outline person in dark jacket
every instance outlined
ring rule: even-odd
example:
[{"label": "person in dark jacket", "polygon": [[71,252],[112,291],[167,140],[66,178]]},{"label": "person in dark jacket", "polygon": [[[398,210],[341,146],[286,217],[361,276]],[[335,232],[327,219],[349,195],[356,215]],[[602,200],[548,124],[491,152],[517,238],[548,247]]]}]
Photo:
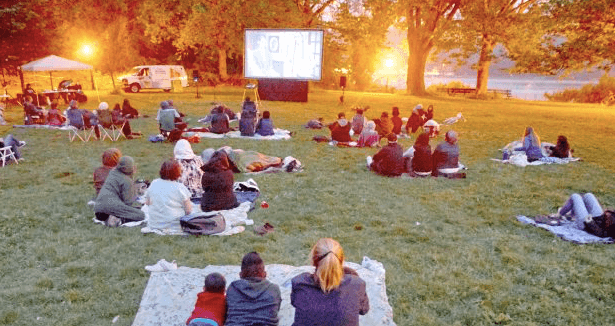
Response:
[{"label": "person in dark jacket", "polygon": [[240,279],[231,283],[227,290],[226,298],[227,302],[227,312],[225,326],[244,326],[248,325],[269,326],[277,326],[279,322],[278,314],[282,300],[279,286],[267,280],[264,262],[257,252],[250,252],[243,257],[241,266]]},{"label": "person in dark jacket", "polygon": [[392,110],[392,116],[391,121],[393,125],[392,132],[396,134],[397,135],[401,134],[401,130],[403,123],[402,119],[399,117],[400,113],[398,107],[393,107]]},{"label": "person in dark jacket", "polygon": [[203,195],[201,201],[201,209],[205,212],[209,211],[226,210],[240,206],[233,191],[234,176],[227,153],[221,150],[215,152],[209,161],[201,168],[204,172],[201,180],[203,191]]},{"label": "person in dark jacket", "polygon": [[136,167],[133,158],[128,156],[124,156],[120,158],[117,166],[110,171],[97,197],[94,207],[96,217],[99,221],[108,222],[107,225],[114,225],[113,221],[107,221],[112,216],[116,219],[120,219],[122,224],[127,222],[144,220],[145,214],[138,208],[131,206],[135,202],[136,194],[133,178]]},{"label": "person in dark jacket", "polygon": [[438,144],[432,155],[433,165],[432,172],[432,176],[436,176],[444,174],[453,174],[459,172],[459,147],[457,143],[457,133],[450,129],[445,136],[445,141]]},{"label": "person in dark jacket", "polygon": [[417,138],[413,147],[414,151],[413,156],[411,160],[411,168],[409,169],[414,175],[423,176],[428,176],[432,173],[433,164],[431,148],[429,144],[429,140],[430,138],[428,133],[421,133]]},{"label": "person in dark jacket", "polygon": [[376,173],[385,176],[400,176],[405,170],[405,159],[403,156],[403,150],[397,142],[397,136],[391,132],[387,137],[388,142],[387,146],[383,147],[379,152],[374,155],[372,163],[370,165],[370,169]]},{"label": "person in dark jacket", "polygon": [[128,99],[124,99],[121,111],[123,116],[128,119],[138,118],[139,114],[137,110],[133,107],[130,104]]},{"label": "person in dark jacket", "polygon": [[421,104],[418,104],[413,110],[411,115],[408,119],[407,123],[405,127],[407,134],[415,133],[417,131],[419,127],[422,127],[426,120],[425,119],[425,114],[423,108]]},{"label": "person in dark jacket", "polygon": [[335,141],[343,143],[347,143],[352,141],[350,134],[351,125],[345,118],[345,113],[342,112],[338,114],[338,120],[328,126],[331,132],[331,137],[332,141]]},{"label": "person in dark jacket", "polygon": [[270,112],[268,111],[264,111],[262,117],[259,121],[256,128],[256,133],[262,136],[270,136],[275,134],[274,130],[274,126],[272,121],[270,117]]},{"label": "person in dark jacket", "polygon": [[570,151],[570,146],[568,142],[566,137],[562,135],[561,135],[557,137],[557,142],[556,146],[551,146],[550,148],[551,152],[550,157],[566,158],[570,157],[571,149]]},{"label": "person in dark jacket", "polygon": [[292,287],[291,294],[291,304],[295,309],[295,313],[293,326],[318,326],[322,325],[333,326],[359,326],[359,315],[365,315],[369,310],[369,300],[366,293],[366,284],[353,269],[343,267],[344,253],[342,248],[338,242],[330,238],[322,238],[315,244],[310,253],[310,257],[315,270],[314,274],[306,272],[295,277],[291,280]]},{"label": "person in dark jacket", "polygon": [[211,125],[210,132],[218,134],[224,134],[230,131],[230,120],[228,116],[224,111],[224,107],[220,105],[212,110],[211,119]]},{"label": "person in dark jacket", "polygon": [[258,112],[256,104],[247,96],[242,106],[241,118],[240,116],[239,126],[240,134],[243,136],[254,136],[256,128],[258,117],[257,112]]}]

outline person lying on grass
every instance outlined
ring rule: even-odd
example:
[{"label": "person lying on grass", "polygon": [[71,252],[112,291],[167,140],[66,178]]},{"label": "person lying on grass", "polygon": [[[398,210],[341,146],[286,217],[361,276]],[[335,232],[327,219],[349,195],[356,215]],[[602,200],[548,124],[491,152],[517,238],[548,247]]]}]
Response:
[{"label": "person lying on grass", "polygon": [[243,326],[248,325],[271,326],[277,326],[279,322],[278,314],[281,304],[281,293],[278,285],[271,282],[266,279],[267,274],[265,270],[265,266],[263,261],[257,252],[250,252],[243,257],[241,266],[240,279],[231,283],[227,291],[227,313],[225,326]]},{"label": "person lying on grass", "polygon": [[340,326],[359,326],[359,315],[365,315],[369,310],[369,301],[366,291],[366,284],[354,270],[343,266],[344,258],[344,251],[338,242],[330,238],[320,238],[310,252],[310,259],[315,269],[314,274],[306,272],[295,277],[291,280],[292,287],[291,294],[291,304],[295,309],[295,313],[293,326],[310,326],[317,325]]},{"label": "person lying on grass", "polygon": [[103,165],[95,169],[93,175],[94,188],[96,192],[96,195],[98,195],[106,180],[111,170],[116,167],[122,155],[120,150],[116,148],[109,148],[103,152],[102,157],[102,163]]},{"label": "person lying on grass", "polygon": [[207,275],[205,279],[203,292],[198,293],[196,303],[193,311],[191,315],[186,321],[186,325],[191,326],[209,326],[214,325],[223,326],[226,318],[226,308],[227,308],[225,295],[226,281],[223,275],[215,272]]},{"label": "person lying on grass", "polygon": [[147,223],[149,228],[162,230],[166,229],[181,230],[180,218],[192,212],[192,204],[190,200],[191,194],[189,190],[183,184],[178,181],[182,173],[181,164],[173,158],[162,163],[159,174],[161,178],[153,180],[145,194],[145,202],[148,207],[149,217]]},{"label": "person lying on grass", "polygon": [[108,225],[115,226],[129,222],[144,220],[145,216],[143,212],[138,208],[132,206],[135,201],[135,190],[133,178],[136,168],[133,158],[128,156],[124,156],[119,159],[117,166],[110,171],[95,201],[94,209],[97,220],[104,222]]},{"label": "person lying on grass", "polygon": [[609,210],[603,210],[595,196],[591,193],[587,193],[582,196],[574,192],[558,211],[555,217],[560,218],[570,213],[575,220],[575,227],[581,230],[584,230],[599,237],[608,237],[615,238],[615,211]]},{"label": "person lying on grass", "polygon": [[405,159],[403,156],[403,150],[397,142],[397,136],[391,132],[387,137],[388,141],[388,144],[372,157],[368,157],[368,165],[371,171],[381,175],[390,177],[399,176],[405,172]]}]

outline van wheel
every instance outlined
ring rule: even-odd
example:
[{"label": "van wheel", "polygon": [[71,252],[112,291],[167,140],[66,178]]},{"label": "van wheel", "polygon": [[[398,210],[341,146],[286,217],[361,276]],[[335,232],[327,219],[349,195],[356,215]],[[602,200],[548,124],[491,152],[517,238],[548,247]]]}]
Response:
[{"label": "van wheel", "polygon": [[140,89],[140,85],[136,83],[132,83],[134,84],[130,85],[130,92],[134,93],[138,93]]},{"label": "van wheel", "polygon": [[163,91],[168,93],[172,90],[170,89],[164,89],[165,90]]}]

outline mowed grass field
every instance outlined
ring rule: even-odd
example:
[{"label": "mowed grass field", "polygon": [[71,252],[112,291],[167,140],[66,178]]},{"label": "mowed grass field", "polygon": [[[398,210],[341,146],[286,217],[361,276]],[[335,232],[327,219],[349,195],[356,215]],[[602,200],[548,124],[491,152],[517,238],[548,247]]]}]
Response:
[{"label": "mowed grass field", "polygon": [[[307,265],[309,248],[321,237],[333,237],[343,245],[348,261],[360,263],[364,255],[385,264],[387,293],[397,325],[615,325],[615,245],[579,245],[566,242],[541,229],[519,224],[514,216],[553,213],[571,193],[592,191],[605,207],[615,207],[614,171],[615,109],[601,106],[508,100],[479,100],[346,92],[344,106],[337,101],[342,92],[313,90],[307,103],[264,102],[276,126],[296,133],[290,141],[263,141],[239,139],[205,139],[192,147],[197,152],[226,145],[276,156],[294,156],[306,166],[303,172],[294,174],[234,175],[237,182],[255,178],[270,208],[253,210],[249,215],[259,226],[266,221],[275,226],[275,233],[260,238],[249,227],[241,234],[225,237],[183,237],[142,235],[139,228],[108,228],[92,223],[93,212],[85,205],[93,197],[92,174],[105,148],[116,147],[138,162],[137,178],[156,179],[161,162],[172,156],[173,143],[149,143],[146,136],[158,133],[155,117],[160,101],[172,98],[179,109],[188,115],[192,127],[209,111],[215,96],[210,88],[197,100],[193,89],[183,93],[144,92],[139,94],[101,95],[112,106],[126,98],[147,117],[133,120],[133,129],[145,133],[143,139],[117,141],[69,142],[66,131],[14,128],[0,125],[0,135],[11,133],[28,143],[23,149],[24,162],[0,168],[0,325],[111,325],[113,317],[120,316],[115,325],[131,325],[150,274],[143,267],[163,258],[183,266],[202,268],[208,265],[239,265],[244,253],[258,250],[267,264]],[[416,104],[435,105],[435,120],[441,121],[462,111],[467,120],[452,126],[459,133],[462,162],[468,167],[466,180],[382,178],[365,170],[365,156],[375,154],[376,149],[337,148],[311,141],[314,135],[328,135],[327,131],[306,130],[302,126],[307,120],[321,116],[330,123],[342,110],[351,119],[351,105],[370,106],[365,116],[375,118],[397,105],[406,118]],[[559,134],[566,135],[582,162],[521,168],[489,160],[502,157],[498,149],[521,136],[527,125],[533,126],[543,141],[554,142]],[[243,93],[242,88],[216,88],[215,99],[238,111]],[[11,108],[5,113],[10,124],[21,124],[22,109]],[[98,105],[95,93],[88,93],[90,101],[82,107],[92,110]],[[404,149],[412,145],[416,137],[399,140]],[[441,136],[431,142],[432,148],[444,138],[445,126]]]}]

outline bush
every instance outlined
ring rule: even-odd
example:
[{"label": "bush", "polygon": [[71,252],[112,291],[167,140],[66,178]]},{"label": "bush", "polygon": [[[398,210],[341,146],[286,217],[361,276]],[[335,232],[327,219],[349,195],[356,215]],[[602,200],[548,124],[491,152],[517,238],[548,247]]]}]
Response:
[{"label": "bush", "polygon": [[600,79],[597,85],[591,84],[586,85],[579,89],[568,89],[561,92],[556,92],[552,94],[545,93],[545,97],[550,101],[565,102],[588,103],[600,103],[609,98],[615,91],[615,78],[604,76],[600,78]]},{"label": "bush", "polygon": [[471,88],[474,86],[467,85],[460,81],[453,81],[446,84],[439,83],[437,84],[431,84],[427,89],[428,92],[438,92],[438,89],[443,88]]}]

